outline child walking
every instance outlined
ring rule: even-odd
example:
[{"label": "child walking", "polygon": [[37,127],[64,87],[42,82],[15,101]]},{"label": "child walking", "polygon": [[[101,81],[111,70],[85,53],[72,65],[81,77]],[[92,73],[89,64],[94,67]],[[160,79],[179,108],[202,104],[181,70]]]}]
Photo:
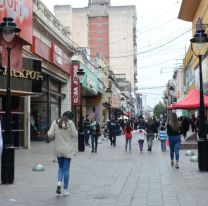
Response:
[{"label": "child walking", "polygon": [[146,135],[146,131],[142,129],[138,129],[137,134],[138,132],[138,140],[140,151],[141,153],[143,151],[143,147],[144,141]]},{"label": "child walking", "polygon": [[165,130],[167,129],[165,129],[165,125],[163,123],[160,128],[159,135],[161,143],[161,151],[165,152],[166,150],[166,145],[165,142],[166,144],[167,134]]},{"label": "child walking", "polygon": [[125,151],[127,151],[128,143],[129,145],[129,152],[131,152],[131,145],[132,135],[133,127],[132,129],[131,125],[129,121],[124,129],[125,139],[126,137]]}]

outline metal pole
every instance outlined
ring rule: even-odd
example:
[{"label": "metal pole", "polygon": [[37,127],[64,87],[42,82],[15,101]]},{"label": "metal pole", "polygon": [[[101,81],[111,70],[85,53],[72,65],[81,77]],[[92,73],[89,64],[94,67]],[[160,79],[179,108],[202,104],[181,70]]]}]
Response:
[{"label": "metal pole", "polygon": [[122,104],[122,120],[124,123],[124,115],[123,106],[123,102]]},{"label": "metal pole", "polygon": [[109,106],[108,110],[109,116],[109,121],[111,118],[111,97],[109,97]]},{"label": "metal pole", "polygon": [[11,79],[10,72],[11,74],[10,63],[11,48],[7,47],[8,60],[7,75],[7,79],[6,98],[6,107],[5,126],[5,132],[3,140],[4,141],[3,146],[2,160],[1,167],[1,180],[3,184],[12,184],[14,180],[14,147],[12,134],[12,130],[11,119],[12,121],[11,112],[11,87],[10,83]]},{"label": "metal pole", "polygon": [[82,83],[80,83],[80,109],[79,124],[79,129],[78,134],[79,132],[78,137],[78,148],[80,152],[84,152],[85,148],[84,136],[83,125],[83,120],[82,115],[83,117],[82,110]]},{"label": "metal pole", "polygon": [[205,114],[204,101],[203,86],[202,69],[202,55],[198,55],[199,61],[199,70],[200,86],[200,101],[199,118],[199,138],[202,139],[206,139],[205,122]]},{"label": "metal pole", "polygon": [[205,118],[204,98],[203,91],[203,87],[202,68],[202,55],[198,55],[199,61],[199,69],[200,87],[200,99],[199,118],[199,131],[198,136],[199,134],[198,145],[198,167],[200,171],[208,171],[208,152],[207,154],[208,148],[208,143],[206,135]]}]

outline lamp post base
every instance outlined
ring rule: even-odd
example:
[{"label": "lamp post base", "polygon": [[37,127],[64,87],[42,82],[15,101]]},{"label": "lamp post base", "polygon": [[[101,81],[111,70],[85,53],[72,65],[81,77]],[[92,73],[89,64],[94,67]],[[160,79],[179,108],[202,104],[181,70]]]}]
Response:
[{"label": "lamp post base", "polygon": [[200,139],[198,141],[198,167],[200,171],[208,171],[208,141],[205,139],[206,140]]},{"label": "lamp post base", "polygon": [[2,184],[13,184],[14,178],[14,148],[3,148],[2,158],[1,165],[1,178]]},{"label": "lamp post base", "polygon": [[78,151],[80,152],[84,152],[85,150],[85,145],[84,136],[84,132],[80,132],[79,130],[78,137]]}]

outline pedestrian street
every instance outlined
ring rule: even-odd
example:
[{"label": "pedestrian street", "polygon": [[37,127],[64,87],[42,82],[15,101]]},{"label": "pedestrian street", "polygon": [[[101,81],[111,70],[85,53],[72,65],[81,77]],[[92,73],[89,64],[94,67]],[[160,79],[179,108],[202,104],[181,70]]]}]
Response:
[{"label": "pedestrian street", "polygon": [[[166,206],[207,206],[208,202],[208,173],[203,173],[198,171],[197,163],[190,162],[190,157],[185,156],[185,150],[180,151],[180,159],[179,163],[180,169],[176,169],[170,165],[169,155],[169,151],[161,152],[160,147],[160,140],[154,141],[152,152],[148,152],[146,142],[144,145],[144,152],[140,152],[136,137],[134,133],[131,153],[125,151],[125,139],[122,135],[117,137],[117,142],[116,147],[110,146],[109,140],[100,139],[97,153],[91,153],[91,147],[86,147],[84,152],[78,153],[71,163],[71,171],[69,185],[69,189],[70,195],[66,197],[57,197],[55,192],[56,188],[57,164],[53,162],[53,142],[48,143],[42,142],[32,142],[31,150],[16,150],[15,180],[14,184],[8,185],[0,185],[0,205],[3,206],[13,205],[24,206],[28,205],[33,206],[51,206],[55,205],[72,206]],[[33,167],[38,163],[43,165],[46,170],[42,172],[36,172],[32,171]],[[198,151],[194,150],[195,154]]]}]

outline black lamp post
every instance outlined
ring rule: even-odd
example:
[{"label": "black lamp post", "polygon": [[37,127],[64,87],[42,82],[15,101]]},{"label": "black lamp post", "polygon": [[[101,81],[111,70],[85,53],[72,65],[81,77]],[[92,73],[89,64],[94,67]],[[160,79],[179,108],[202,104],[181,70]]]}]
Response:
[{"label": "black lamp post", "polygon": [[202,20],[203,19],[199,18],[196,25],[196,31],[193,38],[189,41],[191,41],[191,47],[194,54],[198,57],[199,63],[199,67],[200,95],[200,99],[199,118],[199,131],[198,136],[199,134],[198,145],[198,164],[199,170],[204,171],[208,171],[208,143],[206,135],[205,116],[204,98],[203,89],[202,67],[202,59],[205,54],[207,50],[207,46],[205,49],[204,45],[208,42],[208,38],[206,33],[205,32],[204,25],[202,24]]},{"label": "black lamp post", "polygon": [[124,124],[124,115],[123,102],[125,99],[122,95],[122,97],[120,99],[122,103],[122,120]]},{"label": "black lamp post", "polygon": [[85,150],[84,132],[84,127],[82,107],[82,80],[85,74],[85,73],[82,68],[81,70],[80,67],[78,71],[77,72],[78,77],[79,75],[80,87],[80,105],[79,120],[78,136],[78,148],[79,152],[84,152]]},{"label": "black lamp post", "polygon": [[0,31],[2,35],[2,42],[3,42],[3,39],[6,43],[8,45],[4,48],[3,43],[2,43],[3,48],[6,49],[8,57],[7,58],[8,62],[7,63],[7,73],[6,77],[7,77],[6,98],[6,107],[5,126],[5,130],[3,140],[3,149],[1,165],[1,178],[2,184],[12,184],[14,180],[14,162],[15,158],[14,149],[14,142],[12,136],[12,132],[11,119],[12,121],[11,112],[11,89],[10,82],[11,80],[10,75],[11,71],[10,66],[10,60],[11,50],[17,45],[15,44],[14,46],[10,46],[15,36],[15,34],[17,34],[21,31],[13,21],[13,18],[9,17],[4,17],[2,23],[0,23]]},{"label": "black lamp post", "polygon": [[109,95],[108,98],[108,105],[109,103],[108,107],[108,111],[109,121],[111,118],[111,94],[112,92],[110,87],[106,89],[106,93],[110,94]]}]

